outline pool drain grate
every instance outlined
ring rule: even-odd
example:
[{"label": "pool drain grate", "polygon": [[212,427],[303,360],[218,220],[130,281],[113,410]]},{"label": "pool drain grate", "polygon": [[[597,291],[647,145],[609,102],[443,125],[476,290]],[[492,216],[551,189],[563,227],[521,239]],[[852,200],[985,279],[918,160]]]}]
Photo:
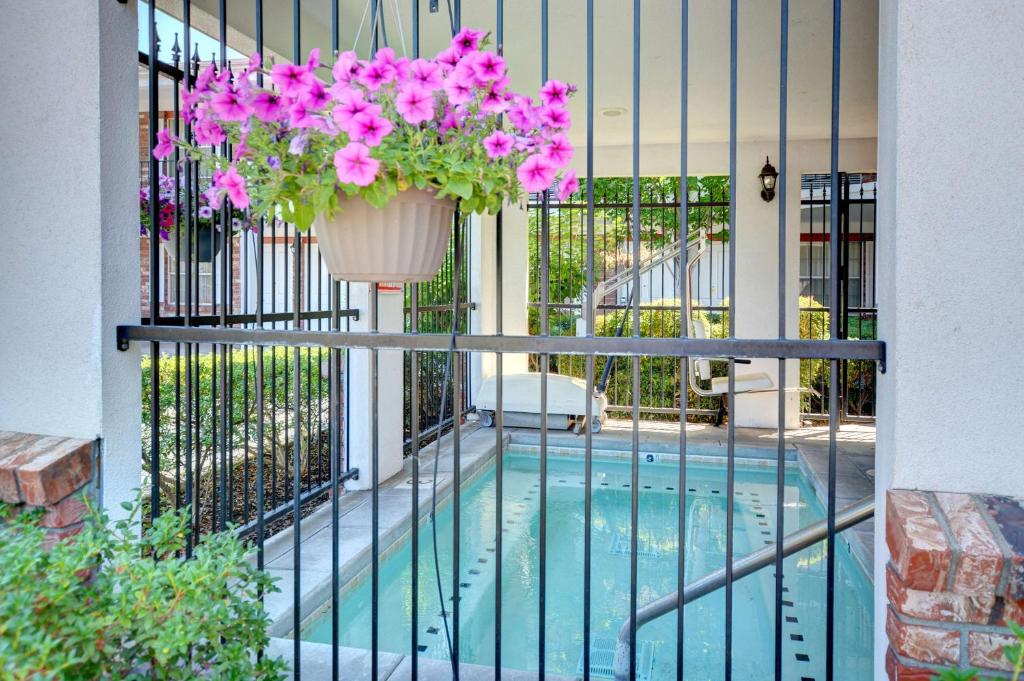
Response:
[{"label": "pool drain grate", "polygon": [[[631,537],[617,532],[613,534],[609,550],[610,555],[625,556],[631,555]],[[660,558],[663,554],[662,550],[655,544],[646,539],[638,538],[638,548],[637,555],[646,558]]]},{"label": "pool drain grate", "polygon": [[[592,677],[607,678],[614,678],[615,639],[598,637],[591,640],[590,665],[590,673]],[[643,641],[640,645],[639,653],[636,665],[636,680],[641,681],[650,681],[653,672],[655,647],[654,643],[650,641]],[[583,651],[581,647],[576,673],[580,678],[583,674]]]}]

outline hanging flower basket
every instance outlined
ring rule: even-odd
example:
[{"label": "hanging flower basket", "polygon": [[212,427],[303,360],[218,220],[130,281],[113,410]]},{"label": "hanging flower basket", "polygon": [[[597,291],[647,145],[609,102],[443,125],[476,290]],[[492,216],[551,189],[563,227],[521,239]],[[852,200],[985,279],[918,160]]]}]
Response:
[{"label": "hanging flower basket", "polygon": [[[198,263],[212,263],[221,250],[221,243],[220,232],[208,225],[201,224],[196,227],[193,237],[193,247]],[[175,231],[169,240],[161,240],[161,247],[172,259],[176,260],[180,251],[182,258],[188,258],[188,239],[182,231]]]},{"label": "hanging flower basket", "polygon": [[455,203],[452,199],[438,198],[433,191],[408,189],[399,193],[383,208],[376,208],[360,197],[339,196],[338,209],[332,218],[322,215],[314,221],[313,228],[319,250],[329,271],[337,280],[376,282],[420,282],[432,279],[443,262],[452,232]]},{"label": "hanging flower basket", "polygon": [[[153,155],[160,160],[181,146],[186,160],[202,160],[212,171],[213,189],[205,194],[215,211],[225,199],[254,216],[285,220],[302,232],[313,228],[328,269],[335,278],[353,281],[424,281],[432,278],[443,262],[455,211],[497,213],[505,202],[557,186],[563,200],[579,188],[575,173],[567,168],[574,152],[566,134],[571,124],[567,103],[575,88],[554,79],[544,84],[537,101],[511,91],[503,57],[486,50],[487,33],[463,28],[447,48],[431,59],[410,60],[385,47],[367,61],[351,51],[338,54],[329,68],[320,64],[319,50],[313,50],[305,64],[278,64],[264,72],[258,53],[237,75],[210,65],[197,76],[193,89],[182,91],[183,117],[194,137],[188,140],[175,138],[168,130],[160,130]],[[212,152],[226,141],[234,147],[229,156]],[[261,72],[273,86],[269,89],[257,85]]]}]

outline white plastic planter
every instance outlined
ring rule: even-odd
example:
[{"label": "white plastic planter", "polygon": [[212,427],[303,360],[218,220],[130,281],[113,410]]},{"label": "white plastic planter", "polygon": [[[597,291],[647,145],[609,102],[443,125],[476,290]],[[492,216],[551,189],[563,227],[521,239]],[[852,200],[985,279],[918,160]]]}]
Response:
[{"label": "white plastic planter", "polygon": [[339,195],[339,206],[332,220],[321,216],[314,221],[313,229],[321,255],[329,271],[335,279],[360,282],[419,282],[431,280],[440,268],[448,248],[455,206],[454,200],[436,198],[432,191],[409,189],[398,194],[382,209],[375,208],[361,198]]}]

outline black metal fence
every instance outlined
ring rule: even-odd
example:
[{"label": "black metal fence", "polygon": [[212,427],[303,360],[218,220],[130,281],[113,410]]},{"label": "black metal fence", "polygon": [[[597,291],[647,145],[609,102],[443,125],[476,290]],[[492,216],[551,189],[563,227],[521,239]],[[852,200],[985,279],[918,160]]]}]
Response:
[{"label": "black metal fence", "polygon": [[[637,614],[646,588],[639,567],[641,388],[645,358],[662,358],[667,365],[685,367],[689,356],[722,358],[726,363],[730,413],[735,400],[735,365],[744,358],[777,358],[780,384],[785,385],[785,359],[827,360],[832,376],[845,361],[884,362],[884,345],[879,341],[841,339],[839,276],[828,279],[829,336],[826,340],[788,339],[785,333],[785,260],[780,260],[777,280],[780,317],[779,338],[737,339],[734,297],[720,301],[722,337],[692,338],[682,323],[675,338],[644,335],[642,296],[606,304],[631,312],[623,337],[600,335],[591,314],[583,337],[569,337],[555,329],[580,288],[593,291],[602,270],[596,240],[599,216],[593,181],[577,201],[586,204],[586,250],[558,260],[576,224],[558,224],[559,213],[540,211],[539,336],[517,336],[497,335],[377,332],[376,289],[371,297],[368,334],[347,331],[353,312],[343,306],[342,286],[324,277],[312,240],[278,221],[262,221],[238,239],[230,238],[230,214],[220,210],[213,234],[220,244],[211,311],[203,315],[195,304],[196,277],[184,277],[173,316],[161,311],[159,284],[148,287],[150,317],[118,329],[119,345],[148,344],[146,455],[152,516],[178,505],[191,505],[195,515],[190,548],[206,529],[236,524],[252,540],[257,566],[265,568],[266,540],[277,522],[296,526],[314,500],[330,494],[330,606],[338,612],[342,543],[339,528],[340,483],[355,474],[344,457],[342,367],[352,349],[367,350],[372,370],[382,348],[409,353],[411,367],[420,367],[418,355],[452,350],[459,356],[493,352],[499,363],[506,353],[536,354],[543,381],[562,356],[583,363],[588,390],[593,390],[601,356],[626,357],[618,371],[628,375],[632,432],[628,514],[629,610],[623,642],[628,654],[621,678],[637,678]],[[640,263],[644,250],[689,230],[689,212],[665,212],[657,230],[645,219],[640,166],[642,18],[649,6],[636,0],[632,4],[632,192],[612,199],[629,218],[624,227],[627,239],[612,238],[632,265],[632,290],[641,291]],[[837,677],[835,606],[837,531],[836,480],[840,413],[838,380],[828,383],[829,456],[824,536],[826,680]],[[726,474],[722,629],[724,678],[729,681],[738,649],[732,632],[740,616],[734,597],[735,580],[747,572],[735,570],[736,434],[732,419],[726,430]],[[593,433],[583,436],[583,564],[575,567],[582,582],[582,678],[594,677],[592,619],[603,586],[592,580],[594,508]],[[784,536],[795,528],[786,528],[784,394],[779,390],[774,540],[765,564],[774,568],[774,678],[783,679]],[[559,631],[547,628],[549,487],[547,423],[541,420],[538,478],[538,538],[528,558],[536,581],[539,677],[546,674],[545,642]],[[460,419],[452,420],[452,572],[437,576],[451,595],[452,677],[460,676],[460,593],[465,557],[460,556]],[[494,609],[493,664],[500,676],[503,646],[511,635],[502,631],[504,553],[501,529],[515,510],[503,508],[504,456],[495,456],[494,561],[473,567],[493,579],[492,601],[479,606]],[[176,258],[199,259],[201,185],[196,167],[175,157],[172,171],[179,199],[173,220],[184,237],[172,243]],[[379,672],[380,517],[379,438],[375,420],[372,432],[370,483],[371,677]],[[841,0],[833,0],[832,109],[829,238],[840,242],[839,103]],[[781,0],[780,44],[779,251],[786,252],[786,162],[789,5]],[[166,75],[191,86],[195,68],[173,64],[148,71],[148,144],[154,147],[160,112],[170,110],[174,132],[188,137],[192,131],[179,119],[177,87],[172,102],[160,102],[159,80]],[[303,534],[293,530],[284,591],[292,606],[292,665],[297,679],[302,672]],[[577,125],[586,132],[586,177],[594,177],[594,1],[576,6],[586,33],[585,119]],[[738,2],[730,1],[729,83],[729,187],[736,187]],[[681,103],[679,177],[687,177],[688,35],[702,27],[690,25],[686,2],[679,27]],[[684,676],[683,642],[694,635],[684,617],[685,551],[677,552],[674,602],[675,649],[660,652],[675,658],[676,679]],[[735,291],[737,245],[744,237],[744,221],[729,194],[727,291]],[[680,464],[674,489],[679,498],[679,524],[669,529],[679,547],[688,540],[687,467]],[[420,433],[420,372],[411,370],[412,474],[417,480]],[[542,82],[548,79],[551,30],[547,0],[537,6]],[[411,615],[410,674],[416,680],[420,647],[417,642],[418,593],[415,585],[403,604]],[[550,290],[553,251],[556,263],[586,262],[581,274],[570,272],[568,290]],[[292,60],[303,59],[301,1],[292,0]],[[219,68],[227,68],[227,0],[219,1]],[[256,51],[264,52],[264,3],[256,0],[251,17]],[[338,641],[343,621],[331,616],[332,678],[342,677]],[[413,546],[417,546],[420,497],[415,481],[408,498]],[[339,49],[339,3],[331,2],[328,51]],[[506,44],[503,1],[496,0],[495,40],[500,52]],[[410,27],[414,55],[419,53],[420,3],[413,2]],[[148,5],[148,54],[158,54],[155,9]],[[495,447],[503,446],[502,385],[498,380]],[[151,239],[148,264],[154,276],[161,271],[161,245]],[[461,361],[455,363],[453,404],[463,405]],[[183,0],[184,45],[191,45],[191,1]],[[692,403],[684,390],[672,407],[681,423]],[[452,0],[451,28],[461,27],[461,2]],[[828,253],[831,272],[840,270],[839,248]],[[687,453],[687,429],[678,428],[679,452]],[[413,550],[411,584],[419,584],[419,563]],[[464,241],[456,237],[454,262],[463,262]],[[161,216],[154,201],[148,215],[155,225]],[[160,190],[155,172],[148,187],[154,197]],[[502,220],[498,218],[498,259],[501,263]],[[373,385],[374,417],[379,415],[377,383]],[[501,307],[501,273],[498,269],[496,307]],[[546,389],[541,388],[541,412],[546,410]],[[461,290],[458,266],[452,290]],[[376,18],[381,3],[371,3]]]},{"label": "black metal fence", "polygon": [[[683,215],[681,186],[679,177],[640,177],[640,258],[655,258],[678,242],[685,229],[688,240],[704,233],[707,247],[694,271],[691,283],[691,314],[704,323],[710,338],[725,338],[728,330],[728,303],[729,177],[711,176],[688,179],[686,215]],[[590,298],[587,289],[587,247],[588,207],[584,191],[562,202],[535,194],[530,196],[530,274],[529,333],[541,334],[542,252],[541,231],[547,216],[549,257],[548,274],[548,335],[573,336],[584,323]],[[630,271],[633,233],[632,220],[632,178],[595,178],[593,216],[594,238],[594,279],[604,283]],[[717,414],[718,400],[699,396],[688,388],[688,379],[678,362],[660,356],[641,359],[640,412],[645,419],[677,419],[681,390],[689,390],[689,414],[699,420]],[[676,338],[681,335],[680,280],[677,258],[670,258],[640,276],[640,332],[643,337]],[[632,307],[630,282],[607,293],[596,303],[595,336],[616,336],[629,327]],[[606,391],[611,411],[619,416],[631,413],[634,400],[629,357],[601,357],[596,360],[596,372],[602,376],[611,361]],[[582,357],[549,355],[549,371],[584,379],[587,365]],[[531,369],[539,370],[539,355],[530,356]],[[683,261],[697,250],[695,245],[685,250]]]},{"label": "black metal fence", "polygon": [[[457,279],[459,283],[459,308],[458,333],[468,333],[471,313],[476,304],[469,302],[470,278],[469,258],[462,258],[459,264],[459,277],[455,276],[456,261],[455,242],[465,243],[464,252],[471,252],[471,243],[467,220],[458,224],[459,238],[455,238],[454,227],[451,245],[439,272],[432,281],[421,284],[409,284],[404,287],[405,309],[404,329],[408,333],[424,333],[441,334],[450,333],[453,325],[454,286]],[[451,399],[447,400],[443,419],[439,411],[447,357],[445,353],[418,353],[416,357],[416,379],[412,379],[412,354],[405,354],[404,435],[407,452],[411,452],[413,424],[412,413],[415,404],[420,425],[418,446],[425,445],[440,433],[449,432],[456,407]],[[459,355],[458,359],[461,379],[459,412],[462,417],[470,410],[470,397],[472,393],[470,363],[467,355]],[[448,384],[449,395],[456,394],[450,378]],[[414,401],[414,382],[421,396]]]},{"label": "black metal fence", "polygon": [[[838,339],[877,340],[877,312],[875,277],[875,248],[877,228],[875,217],[876,193],[876,175],[864,173],[850,174],[841,173],[838,208],[840,223],[838,326]],[[801,189],[800,324],[801,338],[820,340],[829,338],[829,328],[831,277],[831,239],[829,231],[831,204],[830,176],[819,174],[804,176]],[[873,362],[842,361],[839,368],[839,393],[841,419],[853,421],[873,420],[875,414],[876,367]],[[827,361],[804,359],[801,363],[801,386],[808,389],[801,395],[801,413],[810,418],[828,418],[831,372]]]}]

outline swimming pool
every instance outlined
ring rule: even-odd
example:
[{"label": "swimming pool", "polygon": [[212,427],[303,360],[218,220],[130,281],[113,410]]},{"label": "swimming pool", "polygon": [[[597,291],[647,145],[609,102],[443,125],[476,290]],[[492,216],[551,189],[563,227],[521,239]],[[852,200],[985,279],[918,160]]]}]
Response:
[{"label": "swimming pool", "polygon": [[[582,456],[548,455],[546,666],[548,673],[572,676],[582,673],[584,521],[584,462]],[[538,604],[539,456],[513,447],[504,454],[502,666],[533,671],[538,667]],[[618,629],[629,612],[631,466],[628,459],[595,456],[593,463],[592,586],[592,670],[595,677],[608,675],[600,663],[613,649]],[[464,662],[492,665],[494,652],[495,470],[493,464],[462,489],[460,524],[460,657]],[[678,457],[658,457],[640,464],[638,585],[640,605],[675,590],[678,553]],[[786,559],[783,628],[784,675],[788,678],[824,678],[826,561],[823,543]],[[687,468],[685,560],[687,583],[725,565],[725,464],[689,462]],[[871,586],[843,541],[838,541],[836,581],[836,665],[849,680],[871,679],[872,632]],[[734,585],[733,660],[734,678],[759,678],[774,665],[774,582],[772,566]],[[774,539],[776,469],[736,464],[734,551],[738,557]],[[381,651],[409,654],[411,551],[408,536],[392,549],[380,564],[379,625]],[[687,679],[722,678],[724,663],[724,590],[686,605],[684,660]],[[431,532],[420,532],[419,607],[419,655],[447,660],[447,650],[434,574]],[[675,617],[670,613],[638,631],[639,676],[652,679],[675,679]],[[370,649],[371,587],[367,572],[342,589],[339,612],[341,645]],[[786,471],[785,518],[787,533],[824,517],[810,484],[794,467]],[[447,607],[451,598],[452,509],[449,503],[438,512],[439,554]],[[330,614],[326,612],[303,629],[303,640],[331,642]]]}]

